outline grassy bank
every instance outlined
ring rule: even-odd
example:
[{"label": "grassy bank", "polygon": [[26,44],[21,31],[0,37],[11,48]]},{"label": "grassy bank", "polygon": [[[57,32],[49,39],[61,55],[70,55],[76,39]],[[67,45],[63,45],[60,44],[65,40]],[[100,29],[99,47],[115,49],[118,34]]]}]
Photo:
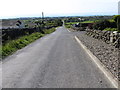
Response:
[{"label": "grassy bank", "polygon": [[54,28],[50,28],[52,29],[45,29],[44,32],[45,34],[49,34],[55,31],[57,29]]},{"label": "grassy bank", "polygon": [[73,26],[69,25],[65,25],[66,28],[71,28]]},{"label": "grassy bank", "polygon": [[10,41],[5,44],[0,48],[2,48],[2,52],[1,55],[2,53],[2,58],[6,58],[5,57],[10,55],[19,49],[20,49],[26,46],[32,42],[40,38],[41,37],[46,36],[44,35],[49,34],[55,31],[55,28],[51,28],[53,29],[48,29],[44,30],[44,33],[46,34],[39,33],[41,32],[32,33],[31,35],[27,35],[19,38],[20,39],[12,40]]}]

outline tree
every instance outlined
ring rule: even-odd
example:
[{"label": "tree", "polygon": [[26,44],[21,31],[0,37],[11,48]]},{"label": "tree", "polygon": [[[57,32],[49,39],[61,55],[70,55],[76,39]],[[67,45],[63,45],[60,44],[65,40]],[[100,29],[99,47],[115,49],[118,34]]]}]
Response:
[{"label": "tree", "polygon": [[117,29],[119,33],[120,31],[120,15],[115,15],[113,18],[117,25]]},{"label": "tree", "polygon": [[94,23],[93,27],[94,29],[105,30],[103,29],[107,28],[111,27],[111,23],[107,20],[103,20],[99,21],[95,23]]},{"label": "tree", "polygon": [[35,21],[36,25],[37,23],[37,28],[38,28],[40,32],[44,34],[43,28],[44,30],[44,23],[40,20]]},{"label": "tree", "polygon": [[116,23],[119,16],[120,18],[120,15],[115,15],[113,18]]}]

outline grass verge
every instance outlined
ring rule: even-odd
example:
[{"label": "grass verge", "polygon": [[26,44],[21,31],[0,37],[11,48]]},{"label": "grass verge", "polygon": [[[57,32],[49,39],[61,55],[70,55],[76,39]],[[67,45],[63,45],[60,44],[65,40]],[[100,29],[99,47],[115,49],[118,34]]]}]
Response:
[{"label": "grass verge", "polygon": [[20,49],[26,46],[32,42],[40,38],[41,37],[46,36],[44,35],[49,34],[55,31],[55,28],[50,28],[52,29],[48,29],[44,30],[45,34],[43,34],[39,32],[32,33],[32,34],[21,37],[19,39],[13,40],[10,41],[1,47],[0,48],[2,48],[2,53],[1,54],[3,55],[0,55],[1,57],[0,58],[6,58],[4,57],[8,56],[12,54],[19,49]]},{"label": "grass verge", "polygon": [[65,25],[66,28],[71,28],[73,26],[69,25]]},{"label": "grass verge", "polygon": [[49,34],[55,31],[57,29],[54,28],[50,28],[52,29],[45,29],[44,32],[45,34]]}]

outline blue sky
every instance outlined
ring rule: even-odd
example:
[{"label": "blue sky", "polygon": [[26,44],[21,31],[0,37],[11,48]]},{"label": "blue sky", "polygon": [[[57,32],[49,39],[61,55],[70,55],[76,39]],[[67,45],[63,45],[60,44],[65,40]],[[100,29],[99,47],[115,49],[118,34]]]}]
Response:
[{"label": "blue sky", "polygon": [[45,14],[45,16],[72,16],[76,15],[80,16],[93,15],[111,15],[118,14],[118,1],[120,1],[120,0],[3,0],[1,1],[0,10],[0,18],[6,18],[23,17],[30,17],[41,16],[41,12],[44,12]]}]

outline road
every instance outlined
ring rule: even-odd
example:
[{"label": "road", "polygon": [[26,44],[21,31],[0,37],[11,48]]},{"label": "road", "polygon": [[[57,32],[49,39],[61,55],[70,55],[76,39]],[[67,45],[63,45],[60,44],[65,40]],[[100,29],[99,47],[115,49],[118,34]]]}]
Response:
[{"label": "road", "polygon": [[3,62],[2,67],[2,87],[5,88],[109,88],[113,87],[111,84],[103,74],[91,60],[91,59],[83,49],[76,41],[74,38],[74,36],[73,32],[69,32],[63,27],[59,27],[54,33],[47,35],[44,37],[39,39],[33,43],[18,51],[11,56],[6,58]]}]

